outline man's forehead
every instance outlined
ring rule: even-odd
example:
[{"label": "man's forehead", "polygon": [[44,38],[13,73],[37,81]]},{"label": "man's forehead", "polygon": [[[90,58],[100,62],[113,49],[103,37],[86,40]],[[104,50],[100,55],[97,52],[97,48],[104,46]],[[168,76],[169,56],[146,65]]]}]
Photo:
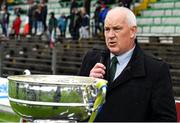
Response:
[{"label": "man's forehead", "polygon": [[106,18],[107,20],[111,19],[109,20],[116,19],[120,19],[124,18],[126,14],[125,13],[124,11],[117,9],[113,10],[110,10],[107,15]]},{"label": "man's forehead", "polygon": [[108,12],[107,16],[112,16],[117,15],[115,16],[127,14],[125,10],[117,8],[115,9],[108,10],[110,11]]},{"label": "man's forehead", "polygon": [[124,22],[125,18],[125,16],[120,14],[115,14],[115,16],[111,15],[107,16],[105,20],[105,25],[118,25]]}]

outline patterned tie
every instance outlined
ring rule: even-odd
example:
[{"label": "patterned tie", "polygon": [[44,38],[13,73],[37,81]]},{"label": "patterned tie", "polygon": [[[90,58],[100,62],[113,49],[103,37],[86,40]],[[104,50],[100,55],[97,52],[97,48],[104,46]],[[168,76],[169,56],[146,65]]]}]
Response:
[{"label": "patterned tie", "polygon": [[110,83],[112,83],[115,76],[116,70],[116,68],[118,61],[116,56],[114,56],[111,60],[111,66],[109,71],[110,75]]}]

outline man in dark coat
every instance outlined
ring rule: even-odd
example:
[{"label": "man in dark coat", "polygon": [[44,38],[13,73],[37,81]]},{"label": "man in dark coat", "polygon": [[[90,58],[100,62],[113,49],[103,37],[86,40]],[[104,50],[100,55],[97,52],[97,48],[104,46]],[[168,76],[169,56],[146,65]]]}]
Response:
[{"label": "man in dark coat", "polygon": [[70,13],[71,15],[74,8],[77,9],[78,8],[78,4],[76,0],[71,0],[70,7]]},{"label": "man in dark coat", "polygon": [[[175,102],[173,97],[172,84],[168,66],[165,62],[149,56],[144,53],[135,40],[136,38],[137,27],[135,15],[127,8],[123,7],[117,7],[110,10],[107,15],[105,21],[105,33],[106,45],[108,49],[102,52],[95,50],[88,52],[83,61],[80,72],[80,75],[85,76],[89,76],[97,78],[102,78],[108,80],[108,91],[106,97],[106,101],[100,109],[96,117],[95,121],[107,122],[118,121],[141,121],[145,122],[158,121],[167,121],[171,122],[173,121],[177,121]],[[117,59],[115,76],[110,83],[110,74],[113,73],[109,70],[112,66],[111,59],[115,56]]]}]

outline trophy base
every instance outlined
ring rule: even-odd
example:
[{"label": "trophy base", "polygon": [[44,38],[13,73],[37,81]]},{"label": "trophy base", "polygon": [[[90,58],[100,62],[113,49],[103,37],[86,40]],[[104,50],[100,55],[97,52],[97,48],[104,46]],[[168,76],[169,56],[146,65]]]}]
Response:
[{"label": "trophy base", "polygon": [[52,119],[38,119],[32,120],[34,119],[29,119],[21,118],[20,123],[77,123],[77,121],[71,120],[66,120]]},{"label": "trophy base", "polygon": [[33,123],[77,123],[77,121],[69,120],[34,120]]}]

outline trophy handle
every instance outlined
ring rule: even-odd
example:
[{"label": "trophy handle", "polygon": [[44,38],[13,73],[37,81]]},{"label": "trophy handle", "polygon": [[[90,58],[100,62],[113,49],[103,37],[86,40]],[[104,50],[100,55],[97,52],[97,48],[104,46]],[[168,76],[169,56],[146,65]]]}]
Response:
[{"label": "trophy handle", "polygon": [[31,75],[31,71],[27,69],[26,68],[23,72],[24,75]]},{"label": "trophy handle", "polygon": [[101,106],[105,103],[105,99],[107,90],[107,81],[102,79],[95,79],[96,85],[96,86],[98,89],[98,93],[95,101],[93,106],[92,113],[90,117],[89,122],[93,122],[96,117],[98,111]]}]

